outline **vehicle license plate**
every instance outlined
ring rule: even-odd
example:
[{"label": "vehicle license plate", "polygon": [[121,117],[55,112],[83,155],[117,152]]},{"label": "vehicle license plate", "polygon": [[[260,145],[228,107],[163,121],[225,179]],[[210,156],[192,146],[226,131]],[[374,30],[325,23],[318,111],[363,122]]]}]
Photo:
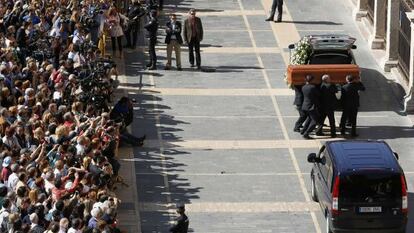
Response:
[{"label": "vehicle license plate", "polygon": [[362,213],[377,213],[382,212],[382,207],[359,207],[359,212]]}]

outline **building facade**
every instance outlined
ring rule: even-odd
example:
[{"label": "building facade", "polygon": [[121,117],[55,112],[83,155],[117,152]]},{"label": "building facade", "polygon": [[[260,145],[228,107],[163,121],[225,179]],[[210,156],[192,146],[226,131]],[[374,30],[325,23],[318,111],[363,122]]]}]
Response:
[{"label": "building facade", "polygon": [[384,53],[381,65],[386,72],[394,72],[396,76],[406,92],[404,99],[405,112],[414,112],[414,47],[414,0],[351,0],[354,5],[354,16],[356,20],[361,22],[367,30],[368,34],[367,38],[372,49],[381,49]]}]

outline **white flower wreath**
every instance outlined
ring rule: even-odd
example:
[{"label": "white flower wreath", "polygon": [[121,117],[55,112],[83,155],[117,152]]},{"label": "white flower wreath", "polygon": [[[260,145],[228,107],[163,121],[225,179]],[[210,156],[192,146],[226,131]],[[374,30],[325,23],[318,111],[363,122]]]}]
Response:
[{"label": "white flower wreath", "polygon": [[301,65],[306,64],[312,50],[309,42],[309,38],[308,37],[304,37],[297,43],[296,44],[295,48],[293,51],[291,57],[291,64],[294,65]]}]

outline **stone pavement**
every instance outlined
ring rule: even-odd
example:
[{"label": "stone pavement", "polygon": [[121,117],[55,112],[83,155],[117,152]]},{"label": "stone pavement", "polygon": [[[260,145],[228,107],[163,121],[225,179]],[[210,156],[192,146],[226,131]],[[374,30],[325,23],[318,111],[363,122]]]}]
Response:
[{"label": "stone pavement", "polygon": [[[183,72],[162,70],[166,56],[164,43],[158,44],[159,70],[154,72],[144,70],[145,60],[143,37],[140,42],[141,47],[134,51],[126,51],[124,63],[119,63],[122,72],[120,92],[138,100],[135,106],[135,119],[131,131],[138,136],[146,134],[148,140],[143,148],[121,148],[122,168],[121,173],[132,186],[118,190],[123,202],[120,208],[120,221],[126,232],[166,232],[175,216],[173,203],[186,202],[192,232],[234,233],[271,232],[319,232],[324,229],[325,221],[317,204],[310,201],[310,165],[306,161],[307,154],[316,151],[323,141],[331,139],[321,137],[316,140],[304,140],[292,130],[297,114],[292,105],[293,93],[287,88],[283,79],[289,55],[288,45],[297,41],[302,35],[334,33],[348,34],[357,38],[358,49],[354,52],[358,63],[362,68],[363,80],[368,90],[361,95],[361,111],[358,118],[360,139],[384,139],[399,153],[402,166],[405,170],[411,192],[414,182],[414,153],[410,149],[413,142],[414,131],[409,119],[401,113],[399,88],[389,76],[381,72],[352,18],[350,2],[334,0],[285,1],[283,23],[264,22],[272,0],[165,0],[165,13],[175,11],[184,15],[191,8],[197,8],[205,30],[205,38],[202,44],[202,57],[203,73],[189,68],[186,48],[182,54]],[[414,218],[410,215],[409,232],[414,231]],[[410,206],[414,202],[410,192]],[[160,34],[159,41],[163,42],[164,37]]]}]

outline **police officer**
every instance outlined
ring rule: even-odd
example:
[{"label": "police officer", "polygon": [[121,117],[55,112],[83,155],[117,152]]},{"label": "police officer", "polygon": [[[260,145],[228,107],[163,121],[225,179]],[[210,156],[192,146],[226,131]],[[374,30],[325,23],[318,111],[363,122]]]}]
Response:
[{"label": "police officer", "polygon": [[188,231],[189,224],[189,220],[185,213],[185,205],[180,203],[181,204],[177,204],[176,209],[177,207],[176,211],[180,216],[176,218],[176,222],[174,226],[171,227],[169,231],[173,233],[187,233]]},{"label": "police officer", "polygon": [[356,81],[352,75],[347,75],[346,78],[347,84],[344,85],[341,90],[342,92],[341,99],[343,107],[343,111],[340,124],[341,134],[345,136],[346,125],[346,121],[349,120],[351,124],[351,137],[357,137],[358,135],[356,132],[356,125],[358,109],[360,105],[359,102],[359,91],[364,91],[365,89],[364,85],[360,81]]},{"label": "police officer", "polygon": [[148,31],[148,35],[149,49],[150,61],[147,65],[148,68],[149,66],[149,70],[155,70],[157,69],[156,65],[157,59],[156,54],[155,47],[157,40],[157,33],[159,22],[158,24],[157,15],[157,11],[155,10],[151,10],[150,13],[150,18],[149,22],[143,27]]},{"label": "police officer", "polygon": [[[305,125],[302,131],[303,137],[303,138],[308,139],[312,139],[309,135],[316,127],[317,125],[320,121],[320,115],[318,111],[319,111],[320,107],[320,93],[319,89],[315,85],[311,83],[314,78],[314,77],[310,75],[306,75],[305,79],[306,83],[302,88],[302,91],[304,99],[303,101],[302,108],[306,115],[309,119],[309,124],[305,124]],[[319,131],[319,128],[316,130]]]},{"label": "police officer", "polygon": [[295,94],[294,105],[295,105],[297,110],[299,114],[299,117],[295,124],[293,131],[296,132],[300,132],[300,129],[305,121],[307,117],[307,116],[303,110],[302,109],[303,99],[304,99],[302,91],[302,86],[304,85],[294,85],[293,90],[294,88]]},{"label": "police officer", "polygon": [[[324,122],[326,117],[328,117],[329,121],[331,137],[336,137],[336,130],[334,112],[336,105],[337,101],[336,96],[337,91],[338,91],[335,85],[331,83],[331,80],[329,75],[326,74],[322,76],[322,83],[320,87],[321,95],[321,111],[320,109],[321,117],[320,121],[322,125]],[[323,136],[322,127],[320,127],[318,132],[317,130],[316,135],[321,136]]]},{"label": "police officer", "polygon": [[139,0],[133,0],[133,2],[130,6],[128,10],[128,14],[127,15],[129,20],[128,27],[125,33],[125,36],[128,44],[125,46],[130,48],[135,49],[137,41],[137,36],[139,31],[140,25],[140,18],[145,15],[145,12],[140,3]]}]

